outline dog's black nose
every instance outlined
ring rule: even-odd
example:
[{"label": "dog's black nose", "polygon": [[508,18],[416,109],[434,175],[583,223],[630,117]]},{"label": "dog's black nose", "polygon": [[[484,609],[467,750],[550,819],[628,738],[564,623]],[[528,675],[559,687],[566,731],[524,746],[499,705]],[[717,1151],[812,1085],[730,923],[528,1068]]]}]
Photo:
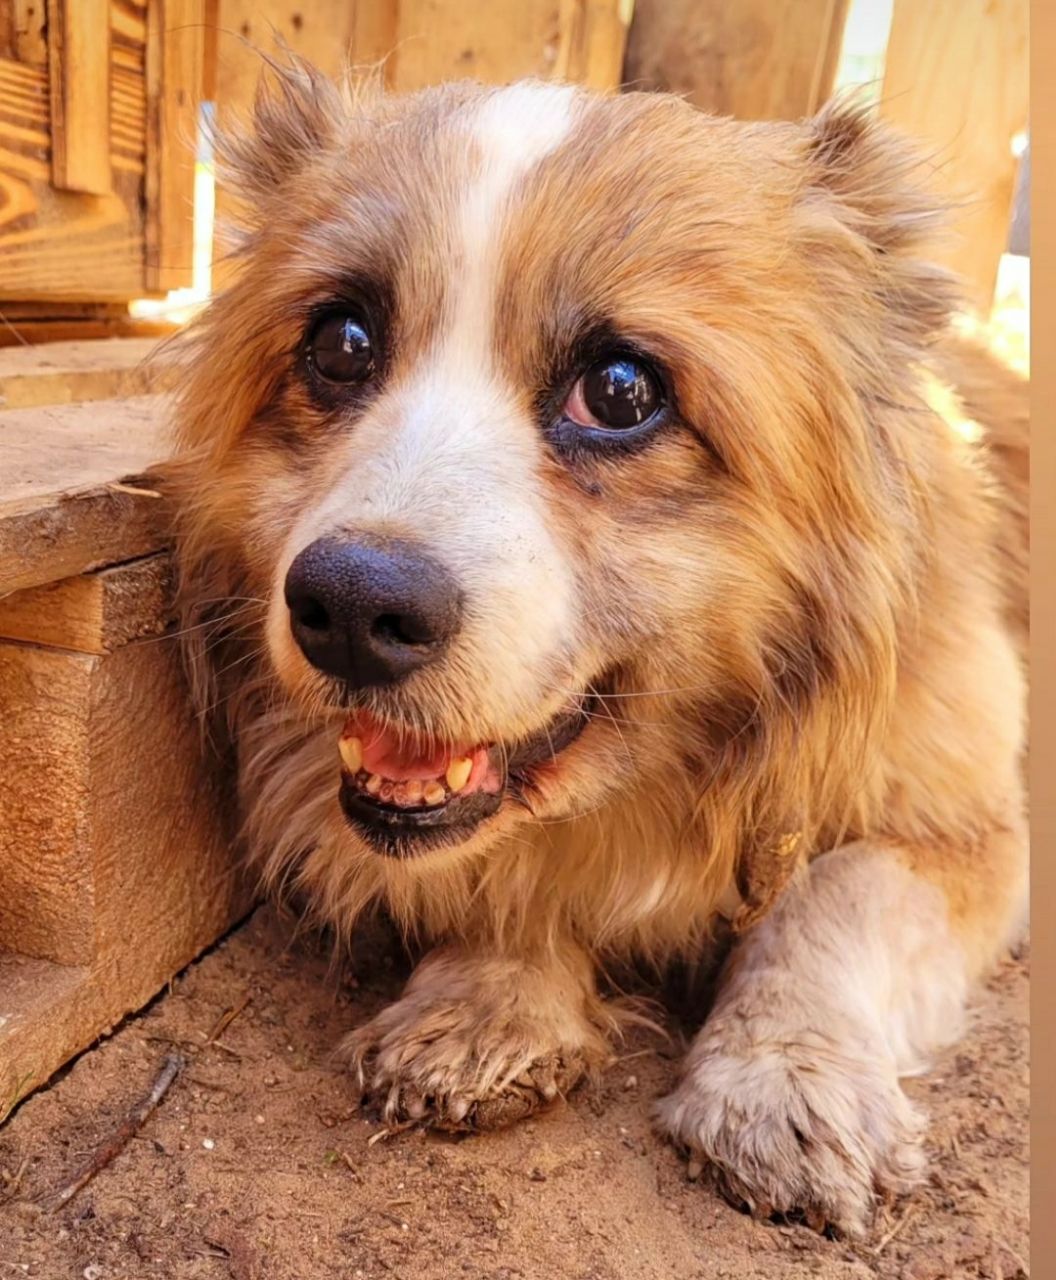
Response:
[{"label": "dog's black nose", "polygon": [[410,541],[376,538],[349,540],[326,538],[313,542],[295,558],[286,577],[285,592],[292,632],[303,653],[316,668],[345,681],[353,688],[390,684],[440,657],[460,626],[462,610],[459,588],[449,571]]}]

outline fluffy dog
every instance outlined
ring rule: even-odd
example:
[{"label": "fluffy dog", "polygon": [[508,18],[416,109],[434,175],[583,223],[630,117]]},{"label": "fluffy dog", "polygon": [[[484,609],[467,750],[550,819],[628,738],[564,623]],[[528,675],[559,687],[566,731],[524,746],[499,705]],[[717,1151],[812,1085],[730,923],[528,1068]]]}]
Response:
[{"label": "fluffy dog", "polygon": [[937,216],[914,152],[857,108],[835,106],[807,123],[745,124],[705,116],[667,95],[602,96],[551,84],[451,85],[403,97],[340,88],[295,62],[259,98],[253,129],[223,147],[244,202],[243,270],[195,327],[180,403],[179,536],[185,628],[202,705],[224,707],[235,745],[248,846],[271,887],[293,886],[343,933],[374,903],[431,948],[398,1000],[347,1041],[357,1080],[392,1119],[468,1128],[531,1109],[605,1061],[618,1014],[597,994],[596,973],[614,959],[698,956],[721,915],[731,919],[737,942],[674,1092],[658,1105],[659,1124],[749,1207],[863,1231],[878,1190],[902,1190],[919,1174],[921,1120],[898,1083],[956,1035],[969,986],[1011,940],[1025,913],[1026,845],[1022,787],[1025,425],[1022,386],[953,332],[956,290],[922,248]]}]

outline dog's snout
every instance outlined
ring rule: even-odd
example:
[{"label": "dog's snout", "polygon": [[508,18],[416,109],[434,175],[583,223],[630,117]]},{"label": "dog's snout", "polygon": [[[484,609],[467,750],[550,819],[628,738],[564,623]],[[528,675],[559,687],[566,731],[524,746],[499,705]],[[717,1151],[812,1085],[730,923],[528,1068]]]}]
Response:
[{"label": "dog's snout", "polygon": [[461,595],[453,575],[433,557],[409,540],[364,537],[351,540],[324,538],[311,543],[292,562],[285,581],[285,595],[292,633],[305,656],[315,667],[357,688],[394,683],[440,657],[457,632],[462,618]]}]

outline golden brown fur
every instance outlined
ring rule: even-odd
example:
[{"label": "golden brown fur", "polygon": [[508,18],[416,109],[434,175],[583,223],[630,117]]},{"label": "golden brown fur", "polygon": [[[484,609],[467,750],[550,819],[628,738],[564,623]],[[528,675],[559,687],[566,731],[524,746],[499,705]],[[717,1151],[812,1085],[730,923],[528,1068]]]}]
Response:
[{"label": "golden brown fur", "polygon": [[[991,961],[1015,924],[1024,882],[1020,670],[1009,632],[1025,619],[1025,415],[1022,385],[949,329],[955,290],[924,252],[937,220],[914,152],[854,109],[832,108],[805,125],[746,125],[704,117],[667,96],[562,97],[540,87],[505,91],[539,103],[538,158],[521,173],[495,148],[505,100],[464,84],[397,99],[342,92],[298,64],[260,102],[253,132],[225,151],[247,200],[243,271],[192,334],[180,407],[180,542],[185,626],[202,706],[223,709],[237,749],[248,845],[272,888],[296,887],[315,913],[347,933],[366,906],[382,902],[406,930],[445,947],[420,969],[406,998],[352,1039],[363,1086],[387,1096],[388,1114],[478,1124],[511,1089],[544,1097],[603,1056],[609,1014],[595,996],[592,972],[609,957],[693,955],[736,889],[751,929],[732,972],[811,973],[811,925],[796,923],[816,872],[802,873],[764,920],[792,868],[822,854],[888,878],[874,896],[900,912],[966,981]],[[380,857],[351,834],[336,803],[336,740],[346,712],[289,640],[277,586],[295,545],[369,508],[381,528],[413,529],[479,581],[490,612],[456,658],[399,692],[371,695],[369,709],[411,736],[508,742],[545,724],[570,693],[607,678],[595,721],[543,779],[530,811],[509,805],[461,847],[407,862]],[[861,1078],[878,1078],[878,1155],[846,1136],[829,1162],[760,1140],[747,1168],[736,1150],[748,1113],[727,1129],[700,1118],[723,1110],[691,1070],[660,1122],[719,1166],[730,1189],[757,1207],[810,1209],[851,1230],[865,1222],[872,1182],[901,1186],[911,1177],[913,1120],[895,1082],[904,1058],[885,1040]],[[586,316],[646,345],[676,384],[679,428],[619,465],[565,464],[544,447],[535,420],[540,371],[557,367]],[[397,333],[381,391],[353,413],[325,413],[305,392],[294,357],[310,308],[352,276],[385,276]],[[936,386],[985,427],[995,462],[934,410]],[[819,1001],[821,1032],[835,1036],[864,998]],[[848,917],[868,910],[858,869],[846,879]],[[831,1138],[854,1110],[825,1116],[826,1097],[809,1114]],[[723,1025],[721,999],[698,1051],[721,1080],[709,1029]],[[926,1052],[948,1035],[915,1028],[904,1036]]]}]

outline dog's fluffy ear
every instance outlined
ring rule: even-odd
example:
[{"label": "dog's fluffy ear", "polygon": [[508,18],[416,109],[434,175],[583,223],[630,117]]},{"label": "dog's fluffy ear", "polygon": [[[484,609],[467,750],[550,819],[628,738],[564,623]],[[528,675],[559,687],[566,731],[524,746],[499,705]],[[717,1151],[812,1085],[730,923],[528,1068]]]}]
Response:
[{"label": "dog's fluffy ear", "polygon": [[349,100],[341,87],[306,61],[289,52],[280,59],[262,55],[265,63],[257,88],[251,121],[241,128],[225,129],[215,138],[222,181],[251,209],[259,207],[287,186],[313,158],[334,143],[349,112]]},{"label": "dog's fluffy ear", "polygon": [[[944,327],[959,297],[955,278],[929,260],[929,244],[946,223],[946,207],[930,188],[932,167],[926,156],[859,102],[836,99],[807,123],[808,192],[813,210],[822,210],[839,225],[842,248],[854,250],[859,280],[872,278],[875,297],[894,318],[905,339],[919,344]],[[829,236],[814,246],[819,251],[836,248],[836,238]]]}]

